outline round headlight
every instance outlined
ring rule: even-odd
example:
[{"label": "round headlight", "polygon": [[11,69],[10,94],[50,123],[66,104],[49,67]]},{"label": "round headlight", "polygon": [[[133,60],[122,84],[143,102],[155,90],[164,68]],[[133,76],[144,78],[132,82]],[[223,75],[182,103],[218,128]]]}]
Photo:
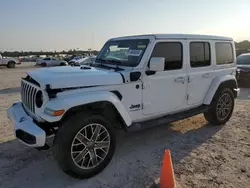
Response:
[{"label": "round headlight", "polygon": [[40,108],[43,104],[43,96],[42,91],[38,91],[36,94],[35,102],[37,107]]}]

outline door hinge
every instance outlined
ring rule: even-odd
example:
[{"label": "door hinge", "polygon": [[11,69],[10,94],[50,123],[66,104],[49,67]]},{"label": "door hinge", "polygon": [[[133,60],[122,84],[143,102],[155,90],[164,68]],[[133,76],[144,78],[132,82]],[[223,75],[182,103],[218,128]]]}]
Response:
[{"label": "door hinge", "polygon": [[187,100],[190,100],[191,99],[191,95],[189,94],[187,94]]}]

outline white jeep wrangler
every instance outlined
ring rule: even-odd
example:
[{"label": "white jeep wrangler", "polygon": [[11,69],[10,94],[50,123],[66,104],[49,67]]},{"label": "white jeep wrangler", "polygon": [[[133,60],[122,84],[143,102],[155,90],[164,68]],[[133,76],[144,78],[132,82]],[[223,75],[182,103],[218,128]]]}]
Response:
[{"label": "white jeep wrangler", "polygon": [[95,61],[91,66],[46,68],[28,72],[26,77],[21,80],[21,100],[8,109],[8,115],[14,124],[16,137],[28,146],[44,149],[49,149],[46,141],[49,136],[55,135],[52,147],[52,151],[59,165],[65,172],[74,177],[83,178],[91,177],[103,170],[112,158],[116,146],[115,135],[115,129],[123,129],[127,131],[133,131],[168,123],[198,114],[203,112],[207,121],[214,125],[221,125],[226,123],[231,116],[234,108],[234,99],[238,96],[239,91],[235,77],[236,71],[236,62],[234,42],[231,38],[213,36],[193,35],[176,35],[163,34],[159,35],[149,35],[125,37],[110,39],[100,51]]}]

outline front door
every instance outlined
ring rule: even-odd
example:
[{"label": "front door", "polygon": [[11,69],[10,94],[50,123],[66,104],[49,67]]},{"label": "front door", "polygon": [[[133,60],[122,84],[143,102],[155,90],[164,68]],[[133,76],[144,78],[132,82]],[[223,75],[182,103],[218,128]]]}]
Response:
[{"label": "front door", "polygon": [[202,104],[208,90],[211,84],[211,83],[215,76],[213,72],[212,66],[211,49],[211,45],[209,41],[188,41],[189,45],[189,58],[187,66],[188,74],[188,93],[187,104],[190,105],[197,105]]},{"label": "front door", "polygon": [[187,77],[186,72],[186,66],[184,62],[186,61],[185,55],[184,51],[186,43],[185,41],[158,41],[155,45],[151,57],[165,57],[165,71],[155,72],[155,74],[149,73],[143,77],[143,82],[144,86],[143,93],[143,114],[148,115],[163,113],[166,113],[183,108],[183,105],[186,105]]}]

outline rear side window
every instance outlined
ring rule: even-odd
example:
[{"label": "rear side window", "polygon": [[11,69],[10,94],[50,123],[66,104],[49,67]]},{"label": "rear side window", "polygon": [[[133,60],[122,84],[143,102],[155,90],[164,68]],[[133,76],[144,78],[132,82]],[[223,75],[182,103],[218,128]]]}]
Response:
[{"label": "rear side window", "polygon": [[196,67],[200,67],[209,66],[211,64],[211,60],[210,45],[208,42],[191,42],[190,45],[190,63],[191,67],[195,68]]},{"label": "rear side window", "polygon": [[182,61],[183,57],[182,48],[182,44],[179,42],[160,42],[155,45],[151,58],[152,57],[164,57],[165,59],[165,70],[174,70],[181,69],[182,67]]},{"label": "rear side window", "polygon": [[229,64],[234,62],[233,51],[232,44],[230,43],[222,42],[218,42],[215,44],[216,52],[216,61],[218,65]]}]

